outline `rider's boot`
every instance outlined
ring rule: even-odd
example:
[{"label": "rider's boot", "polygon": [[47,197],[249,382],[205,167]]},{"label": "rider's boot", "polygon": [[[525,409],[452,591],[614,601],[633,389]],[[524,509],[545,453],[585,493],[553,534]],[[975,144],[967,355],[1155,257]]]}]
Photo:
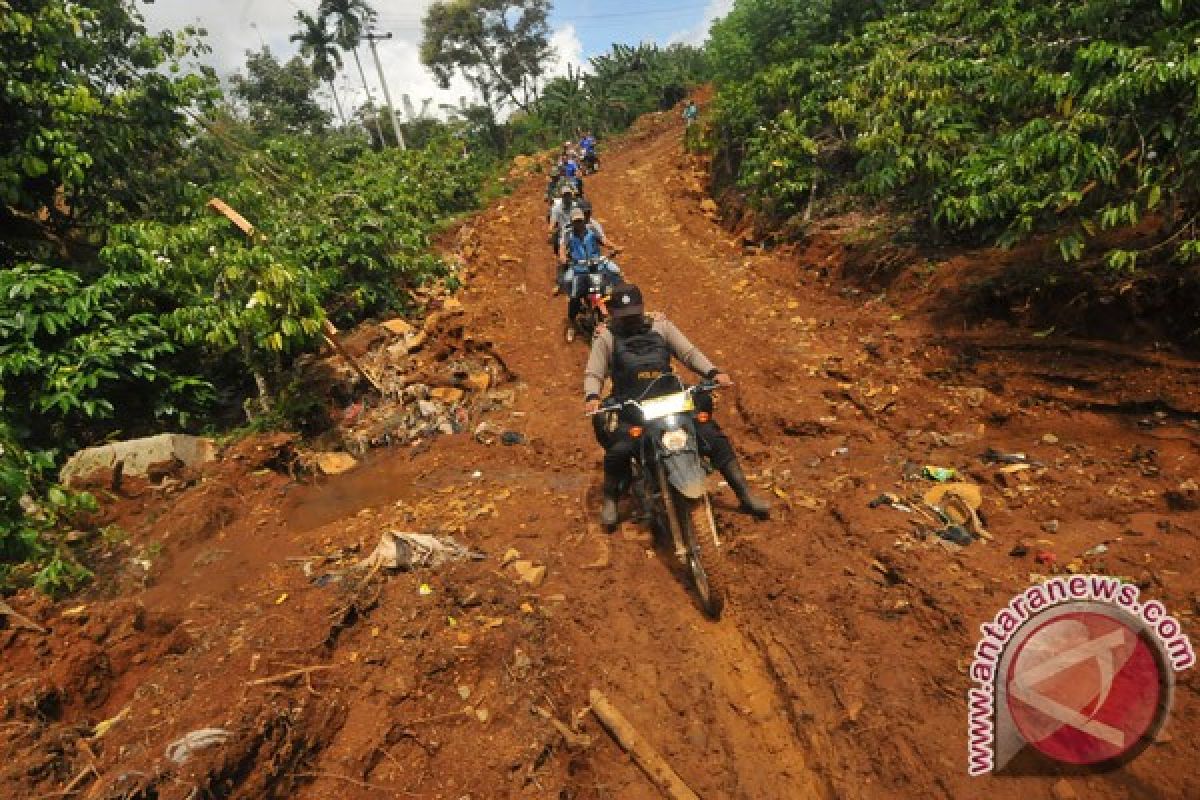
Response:
[{"label": "rider's boot", "polygon": [[747,481],[737,460],[733,459],[720,470],[721,473],[739,500],[742,510],[748,512],[761,519],[765,519],[769,514],[770,507],[768,503],[751,492]]},{"label": "rider's boot", "polygon": [[619,478],[606,475],[603,486],[603,498],[600,516],[602,525],[609,529],[615,528],[618,523],[618,505],[621,483]]}]

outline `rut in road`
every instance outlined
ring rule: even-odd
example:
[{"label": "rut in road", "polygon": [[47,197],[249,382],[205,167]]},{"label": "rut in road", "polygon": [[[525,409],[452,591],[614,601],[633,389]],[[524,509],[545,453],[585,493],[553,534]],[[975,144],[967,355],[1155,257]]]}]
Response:
[{"label": "rut in road", "polygon": [[[566,582],[571,588],[575,658],[702,797],[817,798],[831,796],[823,780],[808,767],[808,745],[798,734],[763,653],[743,629],[742,616],[735,607],[717,624],[704,619],[679,573],[670,569],[669,555],[653,551],[648,533],[627,522],[610,542],[595,523],[600,451],[582,414],[582,372],[587,350],[583,342],[565,342],[565,298],[551,296],[553,263],[541,223],[545,206],[532,191],[524,191],[503,204],[502,217],[513,232],[509,241],[493,241],[485,231],[482,242],[496,261],[496,272],[482,269],[464,294],[467,307],[495,309],[488,336],[513,371],[527,383],[535,435],[545,437],[551,454],[547,468],[572,472],[585,486],[579,493],[587,522],[572,528],[545,531],[548,537],[568,537]],[[601,172],[587,179],[587,193],[607,231],[626,248],[621,260],[626,279],[641,284],[649,307],[664,310],[716,361],[737,373],[739,349],[713,319],[723,316],[731,326],[738,313],[729,306],[727,270],[736,255],[724,235],[703,242],[682,235],[663,183],[664,173],[679,157],[678,134],[673,130],[659,133],[646,145],[612,154]],[[735,502],[727,489],[721,499],[723,525],[751,535],[756,530],[752,519],[729,513]],[[614,762],[602,771],[618,770],[629,797],[645,796],[645,779]],[[611,565],[604,570],[583,568],[601,551],[610,553]],[[738,438],[760,448],[744,430]]]}]

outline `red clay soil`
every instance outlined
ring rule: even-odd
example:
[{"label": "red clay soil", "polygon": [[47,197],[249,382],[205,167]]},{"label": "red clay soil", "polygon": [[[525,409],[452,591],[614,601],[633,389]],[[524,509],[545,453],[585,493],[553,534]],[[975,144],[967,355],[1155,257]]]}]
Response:
[{"label": "red clay soil", "polygon": [[[282,466],[280,439],[248,440],[194,484],[167,494],[133,485],[111,501],[106,517],[130,536],[113,542],[105,580],[86,597],[58,604],[21,595],[10,602],[50,631],[0,629],[0,796],[107,798],[653,798],[658,791],[585,710],[591,688],[602,690],[701,798],[1192,798],[1200,796],[1197,674],[1180,674],[1167,731],[1135,761],[1109,774],[966,776],[967,669],[980,626],[1039,574],[1069,569],[1128,576],[1195,632],[1200,584],[1193,563],[1200,527],[1196,490],[1200,369],[1192,362],[1089,342],[940,330],[924,312],[830,284],[845,253],[837,235],[824,235],[790,256],[747,250],[701,209],[703,173],[682,151],[679,117],[662,114],[610,148],[587,189],[606,228],[625,248],[625,273],[738,383],[719,399],[718,414],[776,513],[765,523],[737,514],[731,493],[715,483],[718,523],[733,541],[725,562],[732,598],[721,622],[706,621],[665,553],[631,522],[609,537],[596,526],[600,453],[580,412],[584,345],[563,340],[564,298],[553,298],[538,177],[487,210],[460,232],[467,257],[466,330],[492,347],[515,377],[516,402],[482,417],[525,438],[519,445],[481,444],[467,432],[385,450],[336,478],[297,482]],[[984,488],[983,512],[995,540],[958,549],[915,536],[905,513],[866,505],[880,493],[922,491],[929,483],[903,479],[905,461],[954,467]],[[348,570],[388,529],[447,533],[488,555],[484,560],[397,574]],[[166,757],[167,744],[203,727],[225,729],[230,737],[176,765]],[[987,447],[1028,453],[1045,466],[1005,475],[979,458]],[[549,568],[541,586],[523,584],[501,560],[510,549]],[[1033,562],[1042,549],[1058,557],[1053,568]],[[591,738],[565,737],[550,718]]]}]

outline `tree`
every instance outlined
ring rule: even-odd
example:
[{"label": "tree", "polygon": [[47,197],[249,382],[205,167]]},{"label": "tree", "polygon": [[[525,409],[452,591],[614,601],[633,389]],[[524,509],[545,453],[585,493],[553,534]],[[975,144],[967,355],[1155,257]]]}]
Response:
[{"label": "tree", "polygon": [[326,82],[331,93],[342,125],[346,125],[346,118],[334,84],[334,80],[343,63],[336,46],[336,37],[329,29],[323,16],[316,17],[299,10],[294,17],[301,26],[301,30],[289,37],[289,41],[299,42],[301,53],[310,58],[310,69],[317,78]]},{"label": "tree", "polygon": [[378,116],[375,111],[370,89],[365,77],[357,47],[362,40],[364,33],[376,17],[376,11],[364,0],[321,0],[319,10],[322,21],[333,18],[335,39],[339,46],[353,54],[355,62],[367,99],[367,108],[375,122],[376,131],[382,146],[386,146]]},{"label": "tree", "polygon": [[231,78],[232,94],[246,104],[250,122],[259,134],[268,135],[282,132],[293,133],[321,133],[327,126],[331,117],[315,100],[314,93],[319,84],[318,78],[298,55],[282,65],[266,46],[260,52],[247,54],[246,75],[236,74]]},{"label": "tree", "polygon": [[85,4],[63,0],[5,0],[0,3],[0,167],[0,226],[6,246],[0,246],[0,270],[14,250],[10,227],[41,218],[53,229],[92,210],[132,211],[141,196],[141,178],[181,148],[190,108],[202,111],[216,98],[217,84],[211,70],[186,73],[172,66],[192,55],[206,51],[194,29],[149,35],[131,3],[120,0],[91,0]]},{"label": "tree", "polygon": [[454,74],[459,73],[479,91],[486,104],[498,111],[508,104],[527,112],[538,96],[540,83],[555,53],[549,42],[549,0],[440,0],[432,4],[423,20],[422,63],[429,68],[443,88],[448,88]]}]

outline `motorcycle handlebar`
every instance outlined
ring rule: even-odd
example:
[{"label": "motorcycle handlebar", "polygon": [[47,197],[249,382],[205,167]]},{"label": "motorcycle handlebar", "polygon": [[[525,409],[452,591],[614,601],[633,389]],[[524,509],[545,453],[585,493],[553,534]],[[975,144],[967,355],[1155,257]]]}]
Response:
[{"label": "motorcycle handlebar", "polygon": [[[601,405],[596,411],[590,412],[586,412],[584,416],[593,416],[614,411],[618,411],[628,405],[638,405],[639,401],[631,399],[620,401],[616,401]],[[686,393],[708,392],[712,392],[718,389],[732,387],[733,383],[723,386],[714,381],[706,380],[698,384],[685,388]]]}]

